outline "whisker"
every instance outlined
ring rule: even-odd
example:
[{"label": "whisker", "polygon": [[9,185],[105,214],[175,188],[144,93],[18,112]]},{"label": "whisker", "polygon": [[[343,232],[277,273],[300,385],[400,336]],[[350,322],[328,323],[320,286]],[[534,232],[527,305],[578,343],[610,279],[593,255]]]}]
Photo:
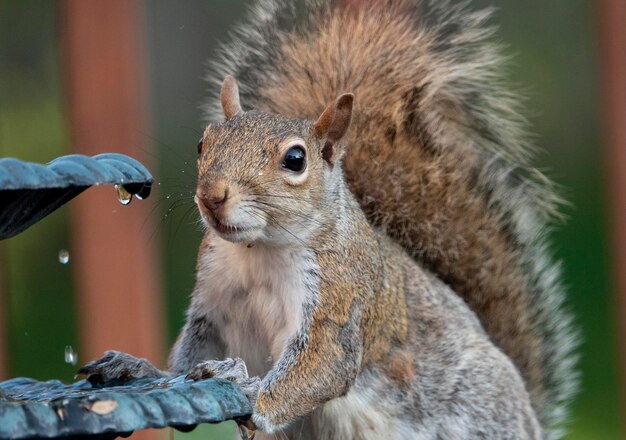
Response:
[{"label": "whisker", "polygon": [[[168,218],[172,219],[171,218],[171,214],[178,208],[192,202],[188,199],[179,199],[173,201],[167,210],[167,211],[154,226],[153,231],[148,239],[152,240],[154,238],[158,231],[162,229],[164,225]],[[158,207],[156,206],[152,209],[151,214]],[[159,201],[159,203],[161,205],[164,200]],[[168,225],[172,224],[170,222]],[[145,226],[145,220],[144,223]]]},{"label": "whisker", "polygon": [[[179,161],[186,166],[189,166],[189,161],[184,158],[174,147],[158,139],[149,133],[139,130],[139,133],[146,137],[158,145],[167,149],[170,153],[174,154]],[[154,156],[154,158],[158,155],[151,151],[144,148],[140,148],[145,152]],[[177,170],[182,172],[183,169],[176,167],[171,164],[167,164]],[[194,151],[193,148],[189,151]]]},{"label": "whisker", "polygon": [[316,219],[305,214],[303,214],[294,209],[288,208],[257,200],[245,200],[251,204],[255,204],[255,203],[264,205],[273,208],[277,211],[281,212],[285,212],[289,214],[297,216],[305,220],[313,222],[320,226],[324,223]]},{"label": "whisker", "polygon": [[192,206],[188,207],[186,211],[183,214],[174,233],[174,236],[176,236],[182,225],[185,221],[186,217],[190,214],[189,213],[194,211],[195,205],[194,203]]},{"label": "whisker", "polygon": [[[273,216],[268,212],[266,211],[262,211],[261,209],[261,213],[262,212],[266,215],[272,220],[274,224],[289,234],[298,241],[304,246],[306,246],[306,244],[302,239],[298,237],[291,231],[284,226]],[[251,208],[255,209],[255,207],[251,206],[250,205]]]}]

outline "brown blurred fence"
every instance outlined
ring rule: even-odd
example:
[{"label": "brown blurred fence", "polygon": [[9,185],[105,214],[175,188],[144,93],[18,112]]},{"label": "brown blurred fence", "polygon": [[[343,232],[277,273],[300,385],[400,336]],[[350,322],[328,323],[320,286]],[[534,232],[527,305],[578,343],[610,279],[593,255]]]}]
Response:
[{"label": "brown blurred fence", "polygon": [[622,423],[626,423],[626,0],[598,0],[599,16],[601,75],[601,86],[603,110],[602,115],[605,147],[605,157],[606,181],[610,204],[611,237],[613,257],[613,268],[616,298],[616,311],[615,315],[618,325],[620,348],[620,362],[619,366],[621,385],[622,409]]},{"label": "brown blurred fence", "polygon": [[[90,189],[89,194],[72,202],[72,251],[74,264],[81,349],[86,359],[101,356],[104,350],[116,349],[147,358],[158,364],[163,362],[164,325],[157,246],[150,214],[150,200],[137,201],[126,207],[119,205],[112,188]],[[143,27],[141,2],[128,0],[111,0],[96,2],[65,0],[60,6],[63,63],[72,148],[74,152],[91,155],[108,151],[123,153],[149,164],[147,151],[150,146],[145,142],[148,125],[146,98],[147,84],[144,61],[146,52],[142,36]],[[157,433],[143,432],[135,437],[155,438]]]}]

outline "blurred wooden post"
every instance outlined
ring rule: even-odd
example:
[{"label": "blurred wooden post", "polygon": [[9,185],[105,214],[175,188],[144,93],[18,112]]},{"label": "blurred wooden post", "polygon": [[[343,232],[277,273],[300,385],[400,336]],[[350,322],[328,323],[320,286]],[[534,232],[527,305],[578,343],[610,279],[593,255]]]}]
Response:
[{"label": "blurred wooden post", "polygon": [[[123,351],[147,358],[161,367],[163,359],[164,325],[155,225],[149,216],[151,200],[135,200],[128,206],[119,205],[113,187],[92,188],[72,203],[72,243],[70,257],[78,293],[77,310],[81,340],[80,362],[99,357],[108,348]],[[74,152],[90,155],[105,152],[117,152],[127,154],[151,166],[146,154],[148,125],[146,112],[147,80],[144,70],[145,49],[142,37],[143,26],[142,3],[132,0],[84,1],[80,0],[65,0],[60,3],[62,49],[70,133]],[[157,438],[153,431],[136,434],[142,438]]]},{"label": "blurred wooden post", "polygon": [[613,272],[616,297],[620,363],[618,370],[621,376],[622,422],[626,421],[626,0],[598,0],[601,52],[601,79],[603,111],[602,115],[605,149],[605,165],[611,210],[610,215],[612,232],[610,241],[613,245],[612,253],[614,257]]}]

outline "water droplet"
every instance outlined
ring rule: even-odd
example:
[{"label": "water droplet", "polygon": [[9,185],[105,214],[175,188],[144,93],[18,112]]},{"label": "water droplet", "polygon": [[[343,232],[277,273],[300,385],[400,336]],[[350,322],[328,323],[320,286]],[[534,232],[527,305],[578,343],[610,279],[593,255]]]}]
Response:
[{"label": "water droplet", "polygon": [[24,336],[28,336],[28,332],[24,332]]},{"label": "water droplet", "polygon": [[148,198],[151,192],[152,182],[143,182],[145,183],[129,184],[125,186],[126,191],[136,196],[137,198],[142,200]]},{"label": "water droplet", "polygon": [[64,352],[64,356],[65,362],[69,364],[76,365],[77,361],[77,355],[72,346],[68,345],[67,347],[66,345]]},{"label": "water droplet", "polygon": [[126,191],[124,187],[122,185],[116,184],[115,187],[117,194],[118,201],[123,205],[127,205],[131,202],[133,195]]},{"label": "water droplet", "polygon": [[58,253],[58,261],[62,264],[67,264],[69,261],[70,255],[69,257],[69,252],[65,249],[60,249]]}]

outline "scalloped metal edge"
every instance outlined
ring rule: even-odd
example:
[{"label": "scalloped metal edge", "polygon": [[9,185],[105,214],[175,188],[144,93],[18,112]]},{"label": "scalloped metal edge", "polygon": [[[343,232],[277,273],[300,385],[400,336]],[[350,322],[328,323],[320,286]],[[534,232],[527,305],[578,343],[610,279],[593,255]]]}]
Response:
[{"label": "scalloped metal edge", "polygon": [[144,198],[150,195],[153,179],[152,175],[141,163],[125,155],[114,153],[106,153],[91,157],[80,155],[71,155],[59,157],[46,165],[26,162],[12,158],[0,159],[0,240],[12,237],[25,230],[91,186],[106,184],[121,185],[128,194]]},{"label": "scalloped metal edge", "polygon": [[59,188],[66,188],[72,186],[89,186],[105,184],[152,183],[153,178],[149,171],[140,163],[134,159],[118,153],[106,153],[91,157],[77,154],[64,156],[54,159],[46,165],[23,161],[13,158],[6,158],[0,159],[0,190]]},{"label": "scalloped metal edge", "polygon": [[[121,386],[94,388],[84,380],[68,385],[56,381],[40,382],[33,379],[15,378],[0,384],[0,413],[0,439],[19,440],[29,438],[48,438],[83,435],[108,436],[129,433],[140,429],[172,427],[183,430],[188,430],[201,423],[213,423],[251,416],[252,408],[243,393],[232,383],[222,379],[208,379],[196,382],[185,380],[183,375],[173,379],[134,379]],[[96,411],[94,406],[98,401],[107,411]],[[50,399],[43,398],[47,390],[52,390]]]}]

